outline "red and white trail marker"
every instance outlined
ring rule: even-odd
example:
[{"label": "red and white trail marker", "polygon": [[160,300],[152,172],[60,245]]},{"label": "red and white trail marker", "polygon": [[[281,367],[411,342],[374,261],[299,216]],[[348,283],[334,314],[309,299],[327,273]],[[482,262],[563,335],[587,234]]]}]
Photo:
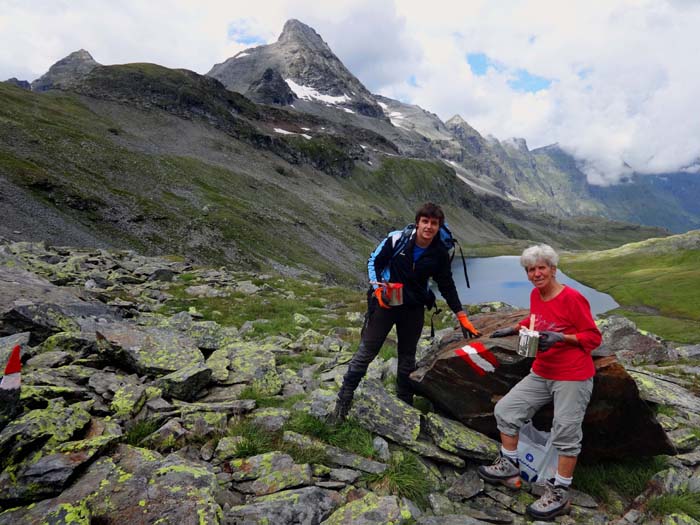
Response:
[{"label": "red and white trail marker", "polygon": [[0,389],[5,390],[10,390],[19,389],[21,385],[21,369],[20,350],[20,346],[16,345],[13,349],[8,360],[0,386]]},{"label": "red and white trail marker", "polygon": [[493,373],[499,365],[497,358],[480,342],[475,342],[454,350],[455,354],[464,360],[478,375],[483,376],[489,373]]}]

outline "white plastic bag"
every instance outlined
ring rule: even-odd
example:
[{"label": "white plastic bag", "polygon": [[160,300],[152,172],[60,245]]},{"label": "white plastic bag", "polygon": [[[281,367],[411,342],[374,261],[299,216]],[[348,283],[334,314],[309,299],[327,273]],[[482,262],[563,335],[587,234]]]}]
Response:
[{"label": "white plastic bag", "polygon": [[530,420],[521,427],[519,434],[518,453],[522,480],[533,482],[553,478],[556,474],[558,458],[558,454],[552,443],[551,433],[537,430]]}]

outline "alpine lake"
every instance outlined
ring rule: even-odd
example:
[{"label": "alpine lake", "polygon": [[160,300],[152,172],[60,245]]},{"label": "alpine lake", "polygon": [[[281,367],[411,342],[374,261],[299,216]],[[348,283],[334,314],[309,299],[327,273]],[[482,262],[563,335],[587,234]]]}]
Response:
[{"label": "alpine lake", "polygon": [[[528,281],[525,271],[520,265],[518,256],[501,256],[484,258],[467,258],[467,271],[470,284],[467,288],[461,257],[455,257],[452,264],[452,273],[460,298],[464,304],[474,304],[486,302],[502,301],[516,307],[529,308],[529,299],[533,285]],[[557,273],[557,281],[577,290],[583,294],[589,302],[594,316],[611,310],[619,306],[611,296],[584,285],[569,277],[558,268]],[[435,293],[439,293],[435,286]]]}]

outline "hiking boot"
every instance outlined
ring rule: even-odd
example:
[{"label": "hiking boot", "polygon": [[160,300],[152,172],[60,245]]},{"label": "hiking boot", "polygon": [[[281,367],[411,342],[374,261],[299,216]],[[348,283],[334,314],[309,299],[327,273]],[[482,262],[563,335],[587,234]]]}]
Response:
[{"label": "hiking boot", "polygon": [[352,399],[348,400],[344,400],[338,397],[334,409],[329,415],[326,421],[329,424],[333,425],[337,425],[342,423],[346,420],[347,416],[352,404]]},{"label": "hiking boot", "polygon": [[541,520],[548,520],[557,516],[569,513],[571,509],[570,495],[567,487],[556,485],[549,479],[545,484],[545,492],[539,499],[527,507],[527,513],[536,519]]},{"label": "hiking boot", "polygon": [[490,483],[500,483],[512,489],[518,489],[521,487],[520,470],[518,464],[502,454],[500,454],[493,464],[489,466],[479,466],[478,471],[479,477]]}]

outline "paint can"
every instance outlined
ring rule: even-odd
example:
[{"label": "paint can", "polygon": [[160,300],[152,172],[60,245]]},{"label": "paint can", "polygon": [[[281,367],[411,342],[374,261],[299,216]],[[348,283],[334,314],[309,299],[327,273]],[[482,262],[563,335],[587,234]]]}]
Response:
[{"label": "paint can", "polygon": [[517,351],[518,354],[525,357],[535,357],[537,353],[539,340],[539,332],[534,330],[530,330],[524,327],[520,328]]},{"label": "paint can", "polygon": [[398,306],[403,304],[403,283],[387,283],[386,286],[387,294],[389,297],[389,306]]}]

